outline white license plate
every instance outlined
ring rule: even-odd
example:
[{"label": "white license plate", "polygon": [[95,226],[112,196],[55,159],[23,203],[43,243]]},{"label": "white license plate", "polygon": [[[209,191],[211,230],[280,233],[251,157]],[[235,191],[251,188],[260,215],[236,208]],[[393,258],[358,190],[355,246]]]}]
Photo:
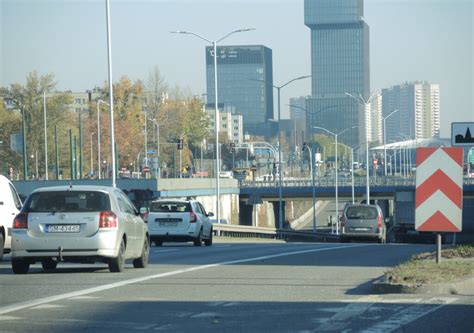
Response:
[{"label": "white license plate", "polygon": [[47,225],[46,228],[46,232],[49,233],[79,233],[80,231],[80,225]]},{"label": "white license plate", "polygon": [[355,231],[368,231],[371,229],[369,228],[364,228],[360,227],[358,228],[354,228]]},{"label": "white license plate", "polygon": [[177,226],[177,222],[160,222],[159,225],[162,226],[171,227],[175,227]]}]

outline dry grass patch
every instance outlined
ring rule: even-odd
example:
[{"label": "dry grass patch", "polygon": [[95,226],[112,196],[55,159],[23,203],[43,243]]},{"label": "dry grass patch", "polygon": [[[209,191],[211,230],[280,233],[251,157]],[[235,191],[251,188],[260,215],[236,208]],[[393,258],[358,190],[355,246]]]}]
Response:
[{"label": "dry grass patch", "polygon": [[414,256],[407,262],[399,265],[393,269],[385,273],[385,281],[396,284],[419,285],[433,283],[453,282],[469,276],[474,276],[474,245],[468,244],[458,246],[451,248],[442,250],[442,260],[438,265],[435,261],[436,253],[424,253]]}]

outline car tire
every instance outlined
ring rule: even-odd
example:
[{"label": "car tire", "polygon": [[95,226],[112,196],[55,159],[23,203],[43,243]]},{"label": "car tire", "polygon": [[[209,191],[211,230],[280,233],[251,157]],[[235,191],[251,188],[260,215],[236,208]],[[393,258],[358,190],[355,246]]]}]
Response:
[{"label": "car tire", "polygon": [[154,242],[155,246],[160,247],[163,245],[163,241],[161,240],[155,240]]},{"label": "car tire", "polygon": [[119,252],[117,257],[110,260],[108,264],[110,272],[123,272],[125,264],[125,243],[123,239],[122,239],[119,250]]},{"label": "car tire", "polygon": [[209,238],[204,241],[205,245],[207,246],[211,246],[213,242],[213,232],[212,227],[209,235]]},{"label": "car tire", "polygon": [[52,259],[53,258],[49,258],[49,259],[44,260],[41,262],[43,270],[48,271],[55,270],[58,264],[58,262],[57,261]]},{"label": "car tire", "polygon": [[133,260],[133,264],[134,268],[146,268],[148,264],[149,258],[150,249],[148,237],[145,237],[144,243],[143,245],[142,252],[140,257]]},{"label": "car tire", "polygon": [[2,261],[4,252],[5,239],[2,232],[0,232],[0,261]]},{"label": "car tire", "polygon": [[13,269],[14,274],[27,274],[29,270],[30,264],[30,262],[25,259],[21,258],[12,258],[11,262],[12,266],[12,271]]},{"label": "car tire", "polygon": [[202,229],[201,229],[197,237],[194,241],[194,246],[202,246]]},{"label": "car tire", "polygon": [[350,241],[351,240],[347,237],[345,237],[341,236],[340,238],[340,242],[343,243],[349,243]]}]

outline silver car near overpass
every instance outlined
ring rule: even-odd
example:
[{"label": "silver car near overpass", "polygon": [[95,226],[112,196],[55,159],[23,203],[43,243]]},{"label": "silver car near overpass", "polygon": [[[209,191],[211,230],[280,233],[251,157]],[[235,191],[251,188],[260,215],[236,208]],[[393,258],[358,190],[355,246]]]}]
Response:
[{"label": "silver car near overpass", "polygon": [[119,272],[123,271],[126,260],[132,259],[134,268],[143,268],[147,266],[149,255],[149,238],[147,225],[143,220],[138,211],[125,194],[119,189],[110,187],[92,186],[70,186],[40,188],[31,193],[13,223],[12,234],[12,268],[15,274],[26,274],[31,264],[40,262],[44,270],[54,270],[59,262],[71,262],[86,263],[103,262],[107,263],[111,272]]}]

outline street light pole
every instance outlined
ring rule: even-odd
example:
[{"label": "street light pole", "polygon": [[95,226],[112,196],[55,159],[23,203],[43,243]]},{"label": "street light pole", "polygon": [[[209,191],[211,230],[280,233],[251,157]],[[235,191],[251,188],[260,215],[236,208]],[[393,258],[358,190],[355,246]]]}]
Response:
[{"label": "street light pole", "polygon": [[48,178],[48,154],[47,135],[47,119],[46,100],[46,95],[44,90],[43,92],[43,108],[44,128],[44,136],[45,164],[45,179],[47,182]]},{"label": "street light pole", "polygon": [[101,179],[101,139],[100,120],[100,103],[102,103],[109,106],[110,105],[102,100],[98,100],[97,103],[97,128],[98,134],[97,132],[98,146],[98,155],[97,159],[98,171],[98,179]]},{"label": "street light pole", "polygon": [[254,81],[260,81],[276,89],[277,89],[278,103],[278,130],[279,162],[278,160],[279,166],[279,229],[283,229],[283,211],[282,194],[283,178],[282,166],[281,159],[282,161],[281,152],[282,148],[281,139],[281,111],[280,94],[280,90],[291,83],[295,81],[311,77],[311,75],[307,75],[305,76],[301,76],[290,80],[284,84],[279,86],[273,85],[269,83],[264,80],[251,80]]},{"label": "street light pole", "polygon": [[186,34],[192,35],[205,41],[213,45],[214,71],[215,105],[215,115],[214,119],[215,127],[215,143],[216,159],[215,163],[216,175],[216,219],[217,223],[220,223],[220,189],[219,178],[220,168],[219,161],[220,157],[219,148],[219,121],[218,98],[217,71],[217,44],[221,41],[235,33],[251,31],[256,29],[250,28],[245,29],[240,29],[232,31],[221,38],[217,40],[211,41],[211,40],[193,32],[187,31],[171,31],[171,33]]},{"label": "street light pole", "polygon": [[342,134],[351,129],[357,128],[359,126],[353,126],[345,129],[338,133],[335,133],[330,131],[325,128],[316,126],[313,128],[323,130],[332,135],[335,137],[335,190],[336,210],[335,208],[336,214],[336,233],[338,236],[339,232],[339,215],[338,196],[338,136]]},{"label": "street light pole", "polygon": [[315,178],[313,166],[313,162],[314,156],[311,149],[308,144],[304,143],[303,146],[303,152],[306,147],[308,149],[310,156],[310,169],[312,185],[312,203],[313,223],[313,232],[316,232],[316,213],[315,190]]},{"label": "street light pole", "polygon": [[390,114],[385,117],[383,117],[383,137],[384,155],[384,175],[387,176],[387,166],[386,143],[386,119],[387,119],[395,113],[399,111],[399,109],[393,110]]},{"label": "street light pole", "polygon": [[107,46],[108,54],[108,77],[109,83],[110,105],[110,124],[111,148],[112,170],[112,187],[116,187],[116,165],[115,158],[116,160],[115,151],[115,147],[114,124],[114,108],[113,110],[114,104],[113,92],[112,69],[112,56],[111,43],[110,20],[109,0],[106,0],[106,6],[107,28],[107,34],[108,48]]},{"label": "street light pole", "polygon": [[345,94],[355,100],[360,104],[364,106],[365,125],[366,147],[366,188],[367,204],[370,204],[370,177],[369,172],[370,174],[369,155],[369,144],[368,135],[369,137],[368,130],[366,112],[367,112],[367,108],[371,101],[371,100],[377,95],[373,94],[366,100],[359,94],[358,96],[355,96],[347,92]]}]

